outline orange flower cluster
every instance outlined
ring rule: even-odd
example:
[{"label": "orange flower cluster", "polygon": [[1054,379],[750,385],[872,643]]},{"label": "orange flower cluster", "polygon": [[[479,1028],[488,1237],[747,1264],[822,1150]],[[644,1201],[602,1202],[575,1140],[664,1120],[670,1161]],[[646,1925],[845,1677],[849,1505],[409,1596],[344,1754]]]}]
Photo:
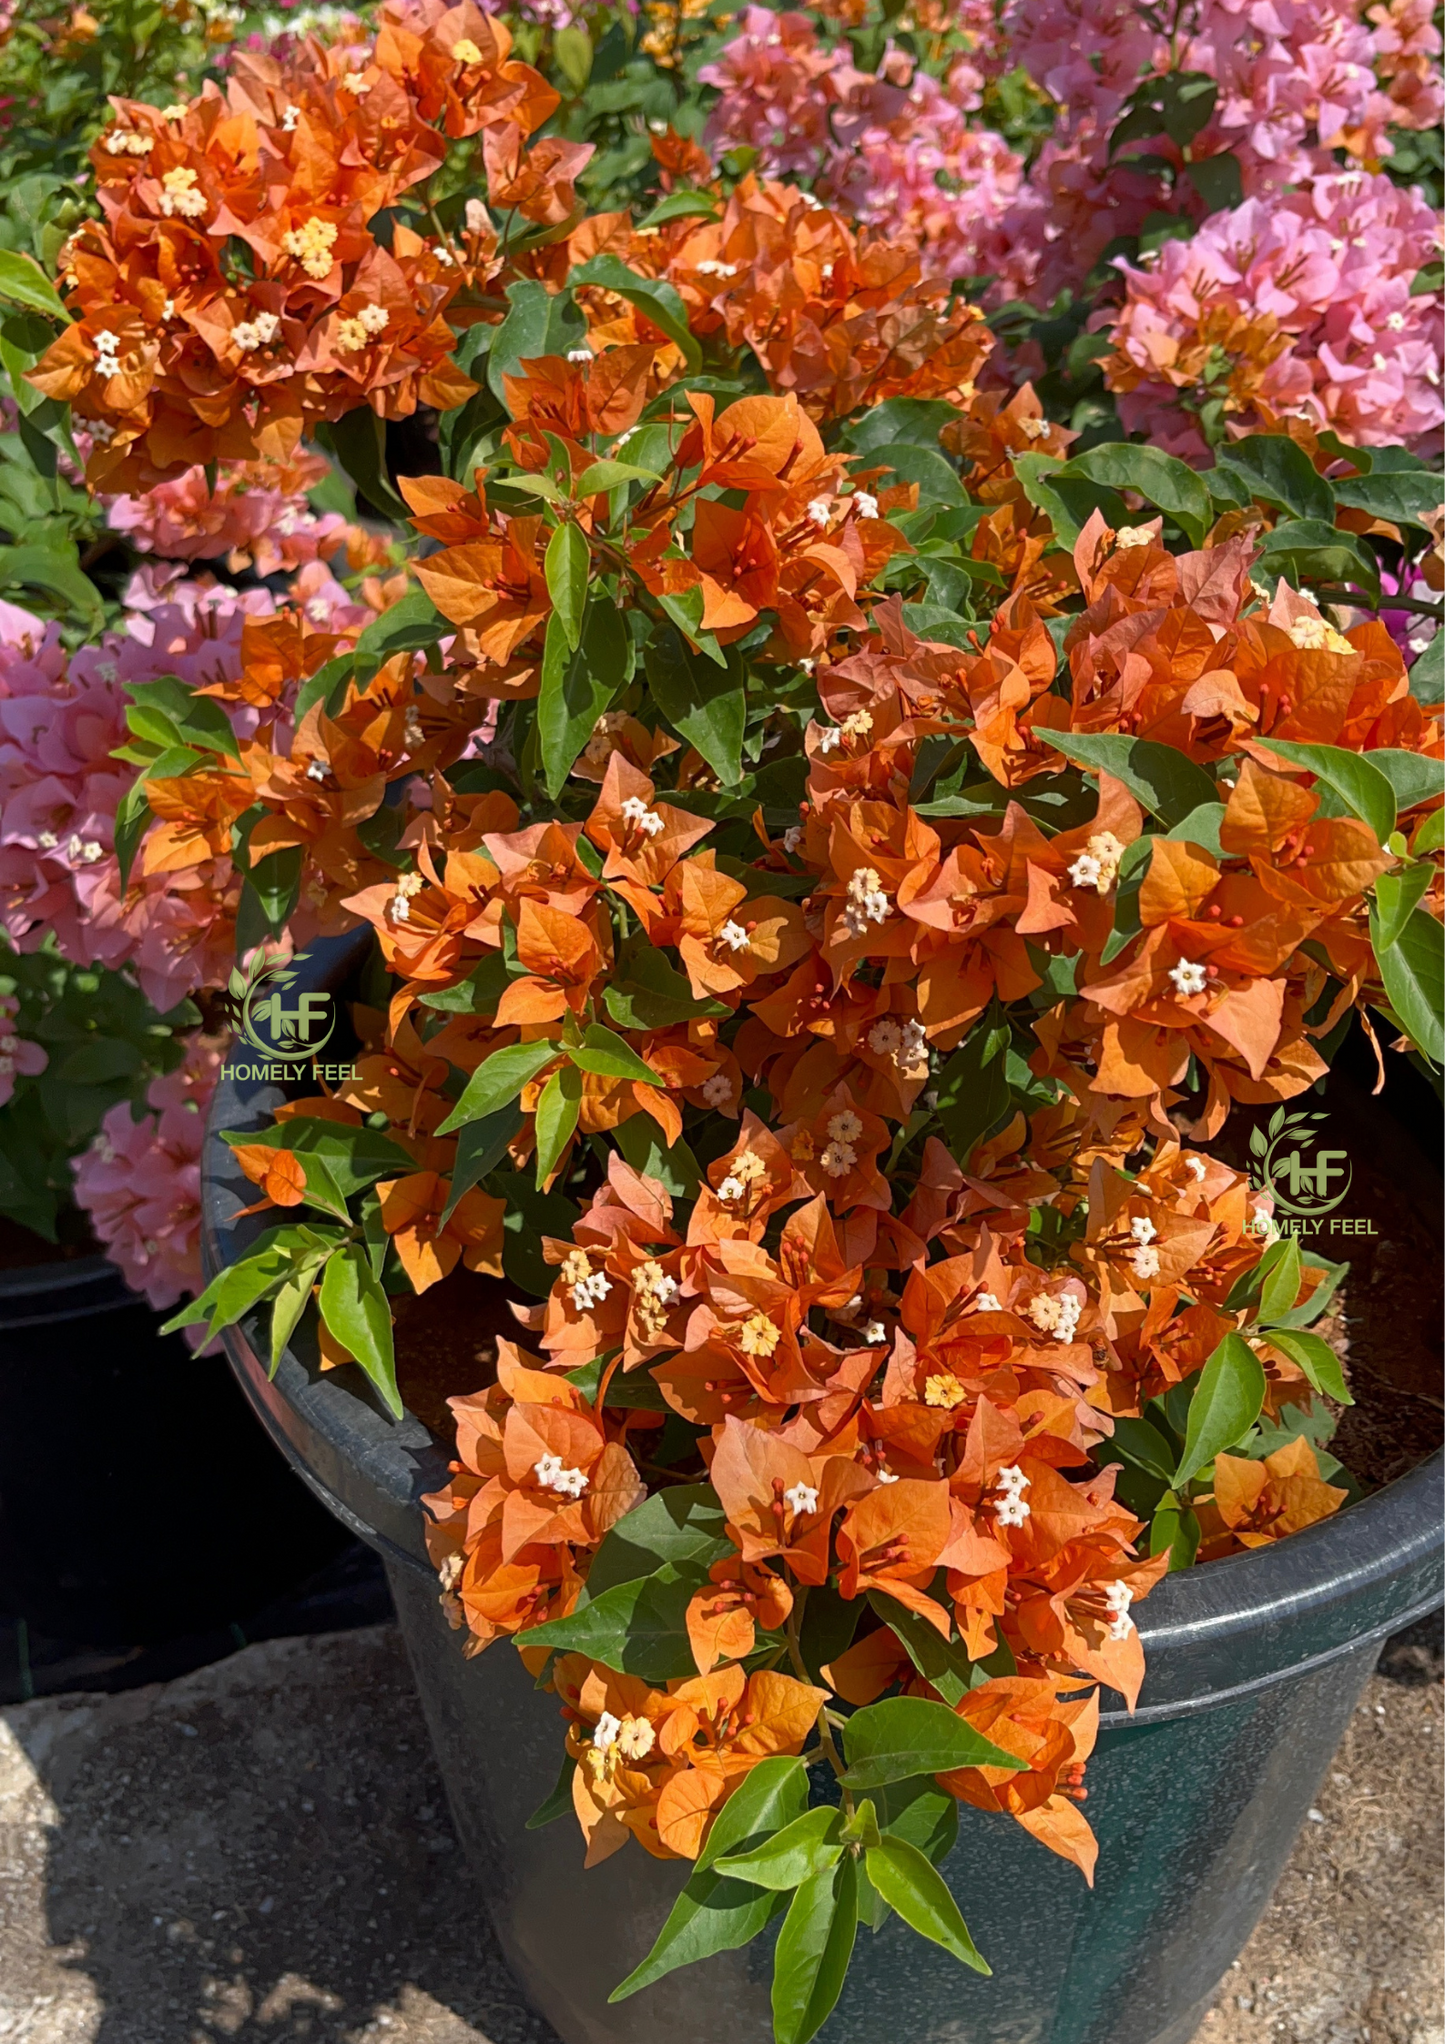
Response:
[{"label": "orange flower cluster", "polygon": [[213,460],[288,459],[307,430],[367,405],[380,418],[404,418],[420,403],[447,408],[476,388],[451,359],[456,341],[445,313],[479,261],[479,252],[393,220],[385,240],[371,230],[376,216],[436,170],[452,137],[479,136],[492,202],[539,224],[565,220],[572,206],[572,180],[590,153],[586,146],[528,139],[560,102],[538,72],[510,57],[510,31],[468,1],[390,0],[368,61],[307,41],[285,59],[238,54],[224,95],[213,85],[188,104],[161,109],[123,99],[91,154],[104,220],[83,225],[61,255],[61,282],[77,318],[31,374],[37,389],[70,403],[95,443],[89,479],[104,490],[141,489]]}]

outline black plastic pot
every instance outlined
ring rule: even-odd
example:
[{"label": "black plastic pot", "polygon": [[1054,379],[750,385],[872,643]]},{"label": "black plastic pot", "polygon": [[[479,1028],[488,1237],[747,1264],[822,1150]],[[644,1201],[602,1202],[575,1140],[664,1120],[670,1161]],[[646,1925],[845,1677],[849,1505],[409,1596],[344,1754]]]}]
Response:
[{"label": "black plastic pot", "polygon": [[0,1272],[0,1609],[47,1638],[122,1651],[233,1625],[302,1582],[346,1546],[346,1535],[276,1458],[221,1356],[195,1358],[181,1337],[159,1335],[160,1316],[127,1289],[115,1266],[98,1256]]},{"label": "black plastic pot", "polygon": [[[1006,1819],[962,1809],[959,1843],[944,1867],[994,1976],[980,1980],[891,1920],[877,1938],[864,1934],[824,2044],[1185,2044],[1265,1905],[1372,1666],[1378,1641],[1441,1601],[1441,1455],[1337,1517],[1274,1547],[1166,1578],[1138,1613],[1149,1671],[1138,1712],[1108,1711],[1090,1772],[1088,1814],[1102,1846],[1096,1889]],[[232,1365],[274,1439],[331,1510],[382,1554],[459,1832],[485,1883],[497,1933],[523,1986],[569,2044],[766,2044],[770,2036],[767,1941],[687,1969],[614,2009],[606,1995],[648,1949],[686,1872],[630,1849],[588,1874],[574,1826],[524,1827],[555,1782],[562,1736],[555,1700],[538,1694],[515,1655],[499,1649],[467,1661],[442,1616],[422,1537],[421,1493],[440,1486],[446,1460],[418,1420],[387,1421],[357,1371],[326,1373],[288,1353],[273,1383],[242,1328],[226,1338]],[[252,1222],[227,1224],[249,1195],[214,1130],[256,1125],[277,1095],[221,1088],[214,1104],[206,1171],[204,1253],[216,1269],[239,1253]]]}]

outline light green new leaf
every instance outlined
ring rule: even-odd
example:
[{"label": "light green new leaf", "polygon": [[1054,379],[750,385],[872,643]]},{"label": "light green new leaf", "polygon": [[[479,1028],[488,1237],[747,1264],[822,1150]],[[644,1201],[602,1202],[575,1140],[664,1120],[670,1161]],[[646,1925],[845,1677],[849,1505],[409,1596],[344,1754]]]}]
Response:
[{"label": "light green new leaf", "polygon": [[399,1421],[405,1414],[396,1380],[391,1306],[374,1274],[362,1243],[350,1241],[328,1257],[321,1283],[319,1302],[322,1319],[331,1335],[355,1360],[380,1395],[391,1416]]},{"label": "light green new leaf", "polygon": [[792,1890],[813,1875],[833,1867],[844,1849],[838,1838],[843,1825],[840,1810],[826,1805],[811,1809],[769,1839],[747,1851],[717,1860],[718,1872],[776,1892]]},{"label": "light green new leaf", "polygon": [[573,493],[579,500],[610,491],[620,485],[636,481],[657,482],[661,479],[655,471],[619,459],[603,458],[589,465],[576,480]]},{"label": "light green new leaf", "polygon": [[1355,1403],[1345,1382],[1338,1357],[1321,1336],[1306,1332],[1274,1327],[1267,1331],[1266,1338],[1271,1345],[1280,1349],[1301,1368],[1314,1389],[1339,1403],[1349,1405]]},{"label": "light green new leaf", "polygon": [[880,1895],[912,1929],[982,1975],[990,1975],[991,1969],[976,1949],[956,1903],[943,1878],[920,1850],[900,1838],[886,1837],[864,1855],[867,1874]]},{"label": "light green new leaf", "polygon": [[531,1043],[518,1043],[494,1052],[471,1076],[458,1102],[436,1132],[441,1135],[449,1134],[469,1123],[491,1117],[516,1100],[527,1084],[560,1055],[560,1045],[552,1040]]},{"label": "light green new leaf", "polygon": [[1371,928],[1378,955],[1389,950],[1403,935],[1410,918],[1430,884],[1433,870],[1426,860],[1380,876],[1374,887],[1376,914]]},{"label": "light green new leaf", "polygon": [[661,1083],[657,1073],[619,1036],[601,1024],[593,1023],[584,1031],[581,1045],[572,1047],[569,1053],[572,1060],[582,1071],[601,1076],[657,1086]]},{"label": "light green new leaf", "polygon": [[1302,1260],[1298,1242],[1291,1236],[1278,1245],[1280,1252],[1271,1262],[1261,1290],[1259,1318],[1263,1324],[1272,1324],[1281,1319],[1293,1309],[1300,1289],[1302,1270]]},{"label": "light green new leaf", "polygon": [[550,1179],[577,1127],[582,1094],[581,1073],[572,1065],[562,1065],[547,1081],[538,1100],[535,1118],[536,1148],[536,1184],[540,1190]]},{"label": "light green new leaf", "polygon": [[7,248],[0,248],[0,296],[27,309],[68,323],[70,318],[62,301],[38,265],[26,256]]},{"label": "light green new leaf", "polygon": [[1183,1485],[1218,1454],[1238,1444],[1256,1422],[1263,1405],[1266,1383],[1263,1367],[1245,1339],[1235,1332],[1224,1337],[1205,1365],[1190,1403],[1184,1451],[1173,1478],[1176,1488]]},{"label": "light green new leaf", "polygon": [[547,546],[545,558],[545,575],[548,590],[568,648],[575,650],[580,642],[584,612],[586,607],[591,558],[587,542],[579,527],[569,521],[558,525]]}]

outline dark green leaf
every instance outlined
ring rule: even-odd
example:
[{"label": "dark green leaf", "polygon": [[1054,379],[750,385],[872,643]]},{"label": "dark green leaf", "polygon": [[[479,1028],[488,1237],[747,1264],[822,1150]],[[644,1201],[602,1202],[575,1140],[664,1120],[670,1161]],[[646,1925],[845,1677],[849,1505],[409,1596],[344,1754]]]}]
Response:
[{"label": "dark green leaf", "polygon": [[1231,209],[1243,202],[1242,170],[1238,157],[1230,150],[1184,164],[1184,175],[1195,188],[1210,214]]},{"label": "dark green leaf", "polygon": [[1153,1425],[1141,1418],[1119,1417],[1114,1420],[1114,1430],[1110,1441],[1100,1444],[1100,1454],[1115,1452],[1127,1463],[1163,1480],[1167,1484],[1172,1482],[1176,1456],[1170,1445]]},{"label": "dark green leaf", "polygon": [[356,643],[355,659],[373,672],[397,652],[429,648],[452,629],[423,590],[414,586],[363,629]]},{"label": "dark green leaf", "polygon": [[608,1013],[624,1029],[635,1031],[662,1029],[700,1017],[726,1014],[726,1005],[710,1000],[695,999],[688,978],[674,967],[667,955],[638,934],[628,940],[618,956],[615,975],[603,990]]},{"label": "dark green leaf", "polygon": [[1284,576],[1294,584],[1341,585],[1361,590],[1372,604],[1380,600],[1379,563],[1363,540],[1318,520],[1292,520],[1277,526],[1263,537],[1263,551],[1258,565],[1260,573]]},{"label": "dark green leaf", "polygon": [[1257,500],[1289,511],[1297,519],[1333,525],[1335,493],[1331,485],[1319,475],[1305,450],[1287,435],[1256,434],[1233,443],[1218,457],[1218,467],[1237,476]]},{"label": "dark green leaf", "polygon": [[1106,772],[1123,783],[1138,800],[1168,826],[1174,826],[1202,806],[1215,804],[1219,795],[1210,774],[1174,747],[1156,741],[1130,738],[1122,734],[1049,731],[1049,742],[1071,760],[1096,772]]},{"label": "dark green leaf", "polygon": [[1368,824],[1383,847],[1395,828],[1396,806],[1394,790],[1389,778],[1363,755],[1333,746],[1267,738],[1257,741],[1294,764],[1303,765],[1337,794],[1352,813]]},{"label": "dark green leaf", "polygon": [[835,1867],[812,1876],[799,1887],[784,1919],[774,1954],[772,2005],[775,2044],[806,2044],[820,2029],[837,2002],[851,1955],[857,1929],[857,1886],[855,1861],[848,1855]]},{"label": "dark green leaf", "polygon": [[1205,1365],[1190,1404],[1184,1451],[1174,1475],[1175,1487],[1182,1486],[1218,1454],[1236,1445],[1257,1421],[1265,1395],[1265,1374],[1257,1356],[1243,1337],[1234,1332],[1225,1336]]},{"label": "dark green leaf", "polygon": [[326,425],[324,433],[337,460],[357,489],[377,511],[408,526],[410,510],[396,490],[389,473],[385,450],[384,421],[365,404]]},{"label": "dark green leaf", "polygon": [[808,1798],[807,1774],[801,1759],[780,1757],[763,1761],[752,1769],[713,1821],[693,1872],[647,1958],[608,1998],[614,2003],[629,1997],[677,1968],[716,1953],[745,1945],[764,1927],[779,1905],[776,1895],[721,1878],[713,1869],[716,1858],[771,1834],[800,1814]]},{"label": "dark green leaf", "polygon": [[444,1227],[461,1198],[489,1174],[506,1156],[510,1142],[522,1125],[524,1117],[516,1102],[480,1119],[466,1124],[460,1130],[448,1197],[438,1225]]},{"label": "dark green leaf", "polygon": [[654,483],[660,480],[656,472],[622,460],[608,458],[593,462],[575,479],[574,494],[580,500],[610,491],[620,486],[636,481]]},{"label": "dark green leaf", "polygon": [[630,633],[612,598],[595,589],[587,605],[577,650],[569,649],[560,613],[554,612],[548,622],[541,683],[536,709],[536,720],[548,793],[556,799],[597,722],[629,681],[635,655]]},{"label": "dark green leaf", "polygon": [[657,1073],[621,1038],[601,1024],[593,1023],[584,1031],[581,1045],[572,1047],[569,1052],[572,1061],[584,1072],[656,1086],[661,1083]]},{"label": "dark green leaf", "polygon": [[598,1549],[588,1574],[586,1594],[593,1598],[618,1585],[643,1579],[665,1565],[706,1569],[729,1551],[723,1510],[711,1485],[673,1485],[646,1500],[614,1525]]},{"label": "dark green leaf", "polygon": [[692,1566],[682,1569],[667,1564],[650,1576],[622,1583],[598,1595],[569,1615],[518,1634],[519,1645],[582,1653],[616,1671],[637,1676],[655,1685],[696,1673],[685,1614],[692,1596],[707,1580],[706,1571]]},{"label": "dark green leaf", "polygon": [[1442,478],[1437,474],[1422,469],[1396,472],[1373,472],[1332,484],[1337,502],[1394,524],[1410,524],[1425,530],[1424,519],[1437,508],[1442,498]]},{"label": "dark green leaf", "polygon": [[1007,1078],[1005,1061],[1010,1039],[1009,1023],[995,1010],[974,1024],[967,1038],[940,1071],[937,1081],[937,1113],[955,1157],[964,1162],[973,1148],[1009,1111],[1012,1099]]},{"label": "dark green leaf", "polygon": [[1150,1525],[1149,1552],[1152,1557],[1166,1551],[1170,1554],[1169,1569],[1171,1573],[1192,1565],[1201,1539],[1201,1529],[1196,1514],[1170,1490],[1157,1508]]},{"label": "dark green leaf", "polygon": [[894,444],[903,443],[925,448],[937,448],[942,427],[957,421],[958,413],[955,407],[940,400],[895,398],[869,408],[846,428],[844,437],[847,445],[855,454],[868,455]]},{"label": "dark green leaf", "polygon": [[529,1830],[542,1829],[559,1818],[574,1812],[572,1781],[576,1771],[577,1762],[569,1756],[564,1759],[558,1782],[549,1796],[527,1820],[525,1828]]},{"label": "dark green leaf", "polygon": [[1445,793],[1445,763],[1426,754],[1386,748],[1369,751],[1365,756],[1368,764],[1380,771],[1390,783],[1395,793],[1397,814],[1402,816],[1421,803],[1440,799]]},{"label": "dark green leaf", "polygon": [[1165,835],[1174,840],[1195,844],[1217,858],[1223,858],[1223,849],[1219,835],[1225,812],[1225,805],[1218,801],[1212,801],[1201,805],[1167,830]]},{"label": "dark green leaf", "polygon": [[1270,1344],[1280,1349],[1303,1370],[1312,1388],[1339,1403],[1349,1405],[1355,1403],[1345,1382],[1338,1357],[1321,1336],[1307,1332],[1274,1327],[1268,1330],[1266,1337]]},{"label": "dark green leaf", "polygon": [[1057,474],[1064,477],[1078,476],[1120,490],[1134,490],[1175,519],[1193,545],[1199,546],[1212,520],[1208,490],[1195,471],[1182,462],[1150,446],[1106,442],[1066,462]]},{"label": "dark green leaf", "polygon": [[565,353],[585,339],[586,321],[569,291],[558,294],[532,279],[519,279],[505,288],[510,309],[495,332],[487,360],[487,384],[498,403],[506,404],[504,377],[520,375],[523,362]]},{"label": "dark green leaf", "polygon": [[1423,908],[1415,908],[1393,943],[1383,948],[1378,933],[1379,911],[1371,906],[1372,942],[1390,1006],[1420,1051],[1437,1065],[1445,1064],[1445,937],[1445,928]]},{"label": "dark green leaf", "polygon": [[920,506],[932,504],[955,506],[966,504],[968,500],[957,472],[936,446],[921,446],[903,442],[870,446],[866,459],[867,468],[882,467],[904,482],[918,484],[920,493]]},{"label": "dark green leaf", "polygon": [[877,1592],[868,1592],[868,1601],[877,1614],[884,1620],[904,1646],[914,1666],[948,1704],[954,1705],[975,1686],[972,1665],[962,1641],[946,1641],[927,1620],[892,1598]]},{"label": "dark green leaf", "polygon": [[697,750],[726,787],[734,786],[741,776],[741,750],[746,718],[746,696],[740,666],[734,657],[722,668],[694,653],[680,632],[670,625],[654,633],[645,650],[644,661],[649,688],[657,708],[677,735]]},{"label": "dark green leaf", "polygon": [[697,373],[701,366],[701,350],[688,325],[686,307],[677,289],[666,281],[650,279],[633,270],[614,254],[599,254],[571,272],[571,284],[595,283],[627,299],[646,319],[681,350],[689,372]]}]

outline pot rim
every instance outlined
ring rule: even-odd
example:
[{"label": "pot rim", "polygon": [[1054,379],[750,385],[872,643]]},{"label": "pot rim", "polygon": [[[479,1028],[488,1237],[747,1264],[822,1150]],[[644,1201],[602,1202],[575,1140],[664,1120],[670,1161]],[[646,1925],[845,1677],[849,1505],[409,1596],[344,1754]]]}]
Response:
[{"label": "pot rim", "polygon": [[[1262,1690],[1401,1628],[1438,1606],[1445,1594],[1442,1506],[1445,1502],[1445,1450],[1438,1450],[1415,1468],[1327,1520],[1270,1546],[1166,1575],[1139,1610],[1139,1630],[1150,1668],[1136,1712],[1104,1711],[1103,1725],[1130,1726],[1194,1713]],[[288,1349],[272,1381],[242,1322],[221,1336],[228,1358],[265,1426],[334,1512],[391,1560],[432,1574],[424,1549],[422,1495],[445,1481],[449,1458],[414,1414],[394,1423],[380,1410],[359,1370],[313,1372]],[[251,1196],[218,1131],[254,1122],[283,1096],[275,1084],[220,1078],[208,1117],[202,1173],[202,1260],[207,1279],[236,1255],[231,1219]],[[354,937],[318,947],[317,969],[335,972],[355,944]]]}]

